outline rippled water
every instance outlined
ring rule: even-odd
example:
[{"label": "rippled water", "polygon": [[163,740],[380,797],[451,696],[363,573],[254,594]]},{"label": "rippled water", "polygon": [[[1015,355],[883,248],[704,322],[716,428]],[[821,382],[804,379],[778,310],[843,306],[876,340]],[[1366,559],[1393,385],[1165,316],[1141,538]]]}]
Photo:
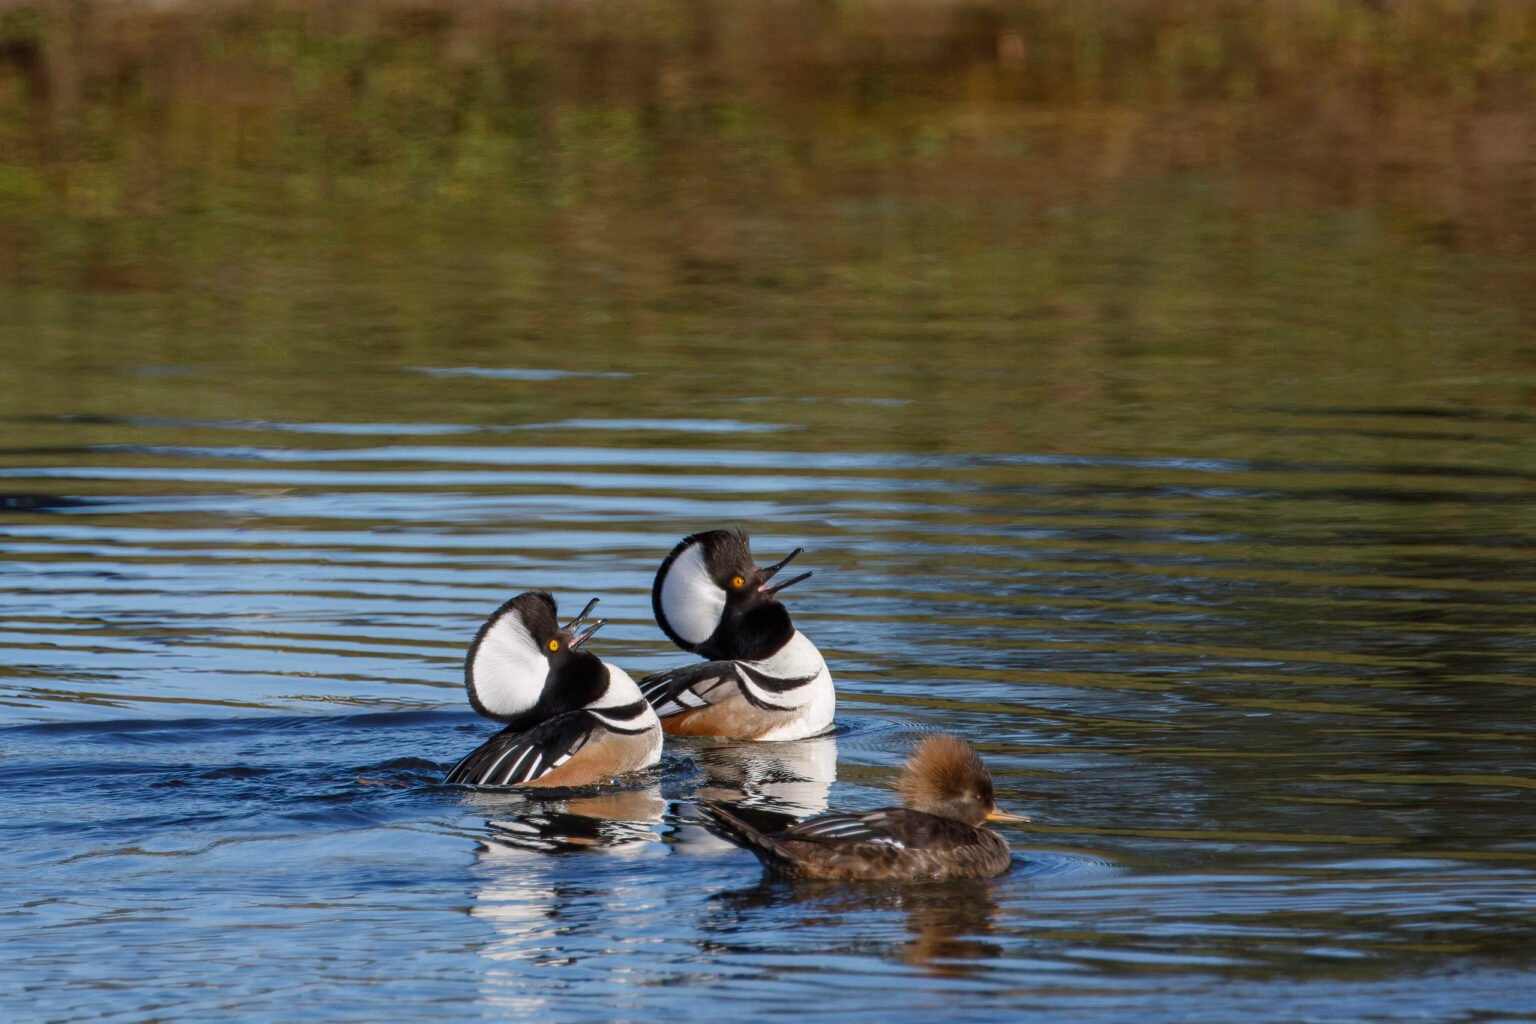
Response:
[{"label": "rippled water", "polygon": [[[604,5],[317,5],[68,5],[0,27],[0,864],[0,1005],[5,1020],[749,1019],[1279,1021],[1536,1020],[1536,346],[1524,7],[1459,23],[1458,5],[1310,5],[1315,19],[1161,4],[925,6],[895,26],[854,4],[674,5],[634,0],[611,25]],[[648,591],[659,560],[686,532],[742,524],[765,561],[800,545],[814,577],[785,595],[798,625],[826,654],[840,689],[835,736],[789,745],[670,742],[659,769],[624,788],[546,800],[441,787],[444,770],[493,730],[464,700],[461,655],[482,619],[511,593],[544,587],[568,610],[602,597],[598,653],[638,675],[685,661],[652,623]],[[690,808],[700,795],[750,799],[761,814],[880,806],[915,739],[941,728],[969,736],[994,770],[1001,803],[1035,819],[1007,830],[1015,869],[993,883],[867,890],[764,883],[756,860],[701,831]]]},{"label": "rippled water", "polygon": [[[1311,449],[1290,460],[829,449],[780,401],[769,418],[668,418],[660,408],[532,423],[218,421],[57,413],[12,419],[5,482],[3,761],[8,903],[4,947],[11,992],[40,1019],[69,1019],[105,1006],[157,1018],[448,1015],[485,1010],[591,1019],[727,1012],[982,1018],[1024,1010],[1063,1020],[1135,1013],[1158,1019],[1351,1019],[1532,1012],[1536,837],[1532,797],[1530,474],[1518,464],[1531,423],[1523,410],[1256,408],[1229,415],[1229,425],[1352,449],[1378,438],[1487,453],[1492,465],[1329,458]],[[660,770],[624,791],[550,802],[439,787],[441,772],[492,728],[471,715],[460,690],[460,653],[483,615],[515,589],[547,586],[569,604],[600,594],[609,625],[598,649],[636,674],[679,662],[650,619],[647,590],[658,559],[685,530],[744,523],[764,557],[804,544],[815,577],[789,597],[798,622],[826,651],[841,688],[836,737],[763,749],[695,740],[670,744]],[[868,891],[761,883],[757,863],[693,826],[688,805],[703,789],[792,813],[879,804],[914,737],[941,727],[972,736],[997,773],[1001,803],[1033,813],[1036,824],[1010,830],[1016,870],[996,883]],[[490,371],[469,378],[514,400],[544,375]],[[635,379],[565,376],[558,403],[580,408],[593,388]],[[425,402],[462,379],[400,368]]]}]

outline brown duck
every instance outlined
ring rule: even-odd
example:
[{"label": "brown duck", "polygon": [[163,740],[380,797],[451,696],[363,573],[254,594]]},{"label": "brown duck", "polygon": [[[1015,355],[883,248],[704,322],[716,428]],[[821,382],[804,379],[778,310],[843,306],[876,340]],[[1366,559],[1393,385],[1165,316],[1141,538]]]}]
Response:
[{"label": "brown duck", "polygon": [[1003,813],[995,805],[991,775],[969,744],[949,734],[924,739],[908,761],[897,786],[905,805],[860,813],[832,813],[809,818],[781,832],[765,834],[720,805],[706,802],[700,805],[720,835],[752,851],[769,871],[788,877],[845,880],[912,881],[992,877],[1007,873],[1011,863],[1010,847],[999,834],[981,826],[984,821],[1029,821],[1027,817]]}]

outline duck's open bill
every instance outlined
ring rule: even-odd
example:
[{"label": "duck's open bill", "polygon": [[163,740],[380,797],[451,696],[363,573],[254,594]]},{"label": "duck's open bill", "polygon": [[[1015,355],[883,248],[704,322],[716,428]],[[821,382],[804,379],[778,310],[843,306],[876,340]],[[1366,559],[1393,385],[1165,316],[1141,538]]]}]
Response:
[{"label": "duck's open bill", "polygon": [[[584,630],[580,633],[573,636],[569,644],[570,648],[574,649],[579,647],[596,632],[606,624],[606,619],[598,619],[593,622]],[[577,622],[582,621],[578,618]]]},{"label": "duck's open bill", "polygon": [[599,602],[599,598],[592,598],[584,607],[580,613],[564,627],[565,631],[574,633],[576,629],[586,618],[591,613],[593,609]]},{"label": "duck's open bill", "polygon": [[773,595],[787,588],[812,576],[812,572],[808,571],[781,583],[771,586],[761,588],[760,593],[766,595]]},{"label": "duck's open bill", "polygon": [[766,582],[770,579],[785,566],[805,550],[802,548],[796,548],[778,562],[771,565],[762,570],[762,582]]},{"label": "duck's open bill", "polygon": [[1014,814],[1002,811],[995,807],[986,816],[986,820],[993,821],[1032,822],[1031,818],[1027,816]]},{"label": "duck's open bill", "polygon": [[599,602],[599,598],[593,598],[587,603],[579,614],[564,627],[564,632],[574,635],[568,644],[571,649],[577,648],[588,639],[599,629],[606,624],[606,620],[600,619],[596,620],[583,631],[577,635],[576,630],[585,620]]}]

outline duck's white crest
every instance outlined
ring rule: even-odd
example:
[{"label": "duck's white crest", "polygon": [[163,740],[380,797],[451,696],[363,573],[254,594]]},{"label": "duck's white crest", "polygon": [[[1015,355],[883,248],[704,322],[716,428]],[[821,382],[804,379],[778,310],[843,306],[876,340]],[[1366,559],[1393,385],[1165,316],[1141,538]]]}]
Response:
[{"label": "duck's white crest", "polygon": [[714,633],[720,622],[726,602],[726,593],[712,580],[703,552],[703,545],[696,541],[677,554],[667,567],[660,590],[660,610],[672,632],[694,647],[703,643]]},{"label": "duck's white crest", "polygon": [[549,663],[514,610],[509,609],[494,620],[478,639],[470,661],[470,677],[476,696],[487,712],[499,716],[512,716],[528,710],[539,701],[549,670]]}]

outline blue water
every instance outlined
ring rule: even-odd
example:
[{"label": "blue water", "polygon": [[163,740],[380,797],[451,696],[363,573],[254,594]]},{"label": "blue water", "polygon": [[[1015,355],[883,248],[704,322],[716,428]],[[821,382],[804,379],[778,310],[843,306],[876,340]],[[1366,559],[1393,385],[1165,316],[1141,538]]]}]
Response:
[{"label": "blue water", "polygon": [[[1457,465],[1429,442],[1420,461],[1302,453],[1292,461],[1157,453],[817,449],[815,427],[781,402],[766,419],[626,417],[613,424],[530,415],[528,423],[266,421],[59,413],[14,420],[0,516],[0,780],[6,900],[0,923],[0,998],[7,1020],[355,1020],[490,1017],[573,1020],[852,1017],[898,1020],[1504,1020],[1536,1016],[1536,819],[1531,768],[1531,482],[1505,420],[1458,417],[1479,465]],[[786,597],[799,625],[827,654],[840,689],[837,735],[800,744],[669,743],[662,765],[620,789],[547,800],[440,786],[445,769],[496,727],[473,716],[461,693],[461,653],[483,617],[511,592],[547,587],[568,607],[601,596],[600,653],[638,675],[685,660],[650,621],[649,586],[658,561],[685,531],[742,523],[764,561],[803,544],[814,577]],[[753,858],[699,829],[691,805],[700,795],[751,799],[788,816],[889,803],[895,772],[917,737],[943,728],[972,738],[996,774],[1000,803],[1036,820],[1004,831],[1016,850],[1014,871],[995,882],[865,889],[766,882]],[[1412,432],[1412,409],[1232,412],[1238,424]]]}]

